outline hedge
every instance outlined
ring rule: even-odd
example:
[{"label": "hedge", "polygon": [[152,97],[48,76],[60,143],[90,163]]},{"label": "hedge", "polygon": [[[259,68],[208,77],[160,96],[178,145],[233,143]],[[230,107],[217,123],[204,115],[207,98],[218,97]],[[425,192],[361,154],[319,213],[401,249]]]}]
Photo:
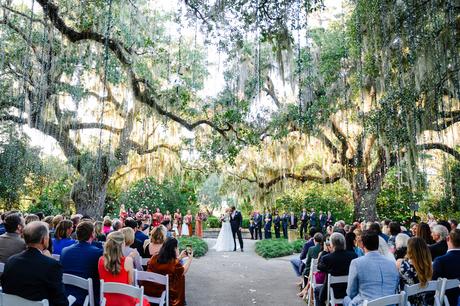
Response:
[{"label": "hedge", "polygon": [[291,243],[285,239],[281,238],[279,239],[269,239],[261,240],[256,242],[256,248],[255,250],[257,254],[267,259],[272,258],[281,257],[291,255],[294,253],[299,253],[302,249],[305,242],[304,240],[297,240]]},{"label": "hedge", "polygon": [[181,237],[178,239],[179,243],[179,251],[181,252],[190,244],[192,248],[194,253],[194,257],[201,257],[205,255],[208,251],[208,246],[206,242],[202,239],[198,237],[192,236],[194,237]]}]

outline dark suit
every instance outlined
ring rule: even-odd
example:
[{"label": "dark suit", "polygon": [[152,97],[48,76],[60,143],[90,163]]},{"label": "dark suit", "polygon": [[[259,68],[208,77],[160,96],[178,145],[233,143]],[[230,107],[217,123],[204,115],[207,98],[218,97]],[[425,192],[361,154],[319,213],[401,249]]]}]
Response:
[{"label": "dark suit", "polygon": [[327,216],[324,214],[320,214],[319,217],[319,222],[321,231],[325,232],[325,229],[327,220]]},{"label": "dark suit", "polygon": [[242,227],[242,216],[240,212],[236,211],[230,215],[230,222],[233,236],[234,244],[234,252],[236,249],[236,242],[235,235],[239,236],[238,237],[239,242],[240,246],[240,249],[243,250],[243,243],[242,236],[240,228]]},{"label": "dark suit", "polygon": [[314,227],[318,230],[319,228],[318,227],[317,216],[315,212],[312,212],[310,215],[310,227]]},{"label": "dark suit", "polygon": [[272,217],[270,213],[264,215],[264,238],[267,239],[271,239],[271,235]]},{"label": "dark suit", "polygon": [[273,222],[274,226],[275,236],[276,238],[280,238],[280,231],[281,223],[281,219],[279,215],[275,215],[274,219],[273,217]]},{"label": "dark suit", "polygon": [[[61,254],[60,261],[63,268],[63,273],[66,273],[78,276],[86,279],[90,278],[93,280],[95,297],[96,301],[99,301],[99,286],[98,263],[99,257],[102,257],[103,250],[86,242],[79,242],[71,246],[64,248]],[[87,294],[87,291],[71,286],[66,286],[66,292],[77,299],[74,305],[82,305]]]},{"label": "dark suit", "polygon": [[300,216],[301,225],[300,228],[300,237],[302,238],[304,237],[304,233],[307,233],[307,228],[309,217],[308,213],[306,212],[302,212]]},{"label": "dark suit", "polygon": [[[327,255],[321,257],[318,263],[318,270],[332,275],[333,276],[343,276],[349,274],[349,269],[351,261],[357,257],[356,252],[342,250],[338,250]],[[332,286],[334,293],[335,297],[342,298],[346,296],[347,284],[337,284]],[[327,288],[327,284],[325,283],[320,292],[320,300],[322,305],[326,300]]]},{"label": "dark suit", "polygon": [[282,219],[281,217],[282,223],[282,225],[283,235],[286,240],[288,237],[288,231],[289,219],[289,215],[287,214],[283,214]]},{"label": "dark suit", "polygon": [[44,255],[36,248],[29,248],[24,251],[11,257],[7,262],[5,266],[4,272],[1,277],[1,284],[4,293],[16,295],[29,300],[39,301],[47,298],[51,306],[67,306],[68,302],[62,281],[62,268],[59,262],[52,258]]},{"label": "dark suit", "polygon": [[438,257],[445,255],[448,249],[448,246],[446,240],[442,240],[442,241],[435,243],[429,246],[429,249],[432,257],[432,261],[433,261]]},{"label": "dark suit", "polygon": [[[297,226],[298,220],[297,216],[293,215],[289,215],[288,217],[289,223],[289,228],[292,229],[297,229]],[[302,237],[301,237],[302,239],[304,238]]]},{"label": "dark suit", "polygon": [[[460,279],[460,249],[453,249],[455,250],[450,250],[444,255],[436,258],[433,263],[433,274],[432,279],[436,280],[439,278],[456,279],[454,278]],[[457,305],[457,301],[459,297],[460,291],[459,287],[449,290],[445,292],[449,300],[450,305]]]},{"label": "dark suit", "polygon": [[254,216],[254,226],[255,236],[255,240],[259,240],[258,239],[262,240],[262,226],[263,218],[261,214],[257,214],[255,215]]}]

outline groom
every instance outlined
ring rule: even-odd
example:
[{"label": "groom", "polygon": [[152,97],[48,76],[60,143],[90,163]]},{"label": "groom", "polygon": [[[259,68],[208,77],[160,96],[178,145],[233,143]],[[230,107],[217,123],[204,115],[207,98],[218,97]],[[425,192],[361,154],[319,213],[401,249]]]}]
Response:
[{"label": "groom", "polygon": [[234,244],[234,250],[232,251],[236,251],[236,244],[235,233],[236,235],[237,233],[240,246],[241,252],[243,252],[243,243],[241,231],[242,225],[242,216],[240,212],[236,210],[235,206],[232,206],[231,209],[230,222],[233,236]]}]

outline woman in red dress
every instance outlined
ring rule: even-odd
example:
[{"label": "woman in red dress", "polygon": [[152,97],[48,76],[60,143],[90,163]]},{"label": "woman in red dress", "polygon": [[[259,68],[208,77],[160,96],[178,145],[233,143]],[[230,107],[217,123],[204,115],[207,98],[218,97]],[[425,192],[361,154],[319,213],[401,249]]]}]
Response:
[{"label": "woman in red dress", "polygon": [[162,213],[161,213],[159,208],[156,208],[156,212],[153,215],[153,227],[156,227],[160,225],[163,220],[163,216]]},{"label": "woman in red dress", "polygon": [[187,214],[184,219],[184,220],[188,227],[189,236],[191,237],[193,235],[192,226],[193,218],[192,214],[190,210],[189,211],[188,209]]},{"label": "woman in red dress", "polygon": [[177,209],[175,213],[174,214],[174,219],[177,223],[178,231],[179,235],[181,234],[182,226],[182,216],[180,210],[181,209]]},{"label": "woman in red dress", "polygon": [[[181,306],[185,305],[185,274],[187,273],[193,257],[193,252],[187,255],[184,250],[179,256],[178,251],[178,241],[174,238],[168,238],[160,250],[159,254],[152,257],[148,263],[147,271],[169,276],[169,299],[170,297],[169,305],[174,306]],[[162,285],[151,282],[142,282],[145,294],[151,296],[160,296],[164,289],[166,288]],[[187,257],[189,258],[183,266],[179,261]]]},{"label": "woman in red dress", "polygon": [[172,221],[172,218],[169,210],[166,210],[166,212],[163,217],[163,221]]},{"label": "woman in red dress", "polygon": [[195,219],[195,234],[197,237],[201,237],[203,236],[202,229],[202,223],[204,218],[204,214],[200,211],[196,214]]},{"label": "woman in red dress", "polygon": [[[124,284],[133,285],[134,271],[133,257],[135,254],[124,257],[122,251],[123,247],[125,246],[123,233],[119,231],[116,231],[109,234],[105,243],[103,256],[99,257],[98,267],[99,277],[106,282],[116,282]],[[106,301],[106,306],[135,306],[139,301],[136,299],[126,295],[115,293],[104,294]],[[143,306],[148,306],[149,302],[144,298]]]}]

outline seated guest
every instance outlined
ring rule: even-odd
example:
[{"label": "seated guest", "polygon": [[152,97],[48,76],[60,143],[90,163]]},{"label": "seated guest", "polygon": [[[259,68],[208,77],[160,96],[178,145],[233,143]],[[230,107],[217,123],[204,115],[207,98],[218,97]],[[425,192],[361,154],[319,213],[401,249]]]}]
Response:
[{"label": "seated guest", "polygon": [[43,255],[42,252],[47,249],[49,241],[49,232],[47,223],[35,221],[28,224],[24,229],[23,233],[25,242],[28,245],[26,250],[10,258],[5,265],[4,272],[1,277],[1,283],[3,292],[9,294],[16,295],[29,300],[38,301],[45,299],[49,301],[50,305],[57,306],[68,306],[68,301],[66,297],[62,280],[62,268],[58,261],[50,257]]},{"label": "seated guest", "polygon": [[376,233],[385,240],[386,243],[389,239],[389,236],[382,232],[381,228],[379,224],[374,222],[375,223],[371,223],[368,228],[369,231],[372,231]]},{"label": "seated guest", "polygon": [[106,235],[111,232],[112,228],[112,221],[109,216],[105,216],[103,220],[103,233]]},{"label": "seated guest", "polygon": [[28,214],[25,218],[25,223],[26,225],[32,222],[36,221],[40,221],[39,217],[37,215],[33,214]]},{"label": "seated guest", "polygon": [[[427,245],[423,239],[418,237],[409,238],[407,245],[407,254],[405,258],[397,260],[397,265],[400,275],[400,290],[403,291],[405,285],[410,285],[419,284],[422,288],[426,287],[429,281],[431,280],[433,272],[432,268],[431,255]],[[411,305],[426,305],[430,304],[426,300],[426,293],[422,293],[408,298]]]},{"label": "seated guest", "polygon": [[11,256],[19,253],[26,249],[26,245],[24,241],[21,237],[22,232],[24,227],[24,221],[22,217],[17,213],[10,213],[5,216],[4,220],[4,224],[6,232],[0,236],[0,262],[5,263]]},{"label": "seated guest", "polygon": [[172,230],[172,228],[171,221],[169,220],[163,220],[161,224],[166,228],[166,237],[169,238],[174,237],[175,234],[174,233]]},{"label": "seated guest", "polygon": [[[454,278],[460,279],[460,229],[457,229],[450,232],[446,239],[448,247],[448,251],[445,255],[437,257],[433,263],[433,279],[435,280],[439,278],[456,279]],[[446,291],[446,294],[449,300],[450,305],[456,305],[460,293],[460,289],[457,288]]]},{"label": "seated guest", "polygon": [[133,229],[129,227],[126,227],[120,230],[123,234],[124,235],[125,245],[123,248],[122,253],[123,251],[123,256],[128,256],[132,253],[133,260],[134,262],[134,266],[136,270],[143,271],[141,258],[138,252],[135,248],[131,248],[130,246],[134,243],[135,238]]},{"label": "seated guest", "polygon": [[395,249],[394,256],[396,260],[401,259],[402,259],[406,256],[407,248],[408,241],[410,238],[407,234],[401,233],[397,235],[395,239]]},{"label": "seated guest", "polygon": [[322,250],[323,237],[322,233],[315,233],[313,238],[314,244],[314,246],[309,248],[307,254],[305,266],[302,272],[303,275],[308,276],[310,272],[311,265],[312,259],[317,259],[319,254]]},{"label": "seated guest", "polygon": [[451,219],[448,221],[450,225],[450,227],[449,231],[456,229],[457,229],[458,225],[458,221],[455,220],[455,219]]},{"label": "seated guest", "polygon": [[352,260],[350,265],[347,289],[347,295],[344,299],[344,306],[353,305],[361,305],[364,300],[373,300],[385,296],[395,294],[399,281],[399,275],[394,262],[379,254],[378,250],[379,246],[379,235],[374,231],[365,231],[362,236],[362,240],[365,256]]},{"label": "seated guest", "polygon": [[149,237],[145,234],[144,234],[142,230],[143,228],[143,224],[142,220],[137,220],[137,226],[135,230],[135,239],[140,241],[141,243],[141,245],[143,245],[145,240],[147,240]]},{"label": "seated guest", "polygon": [[431,254],[432,260],[433,260],[440,256],[445,255],[448,249],[446,239],[448,235],[448,230],[445,226],[441,225],[437,224],[439,225],[434,225],[431,231],[431,235],[435,243],[429,246],[429,247]]},{"label": "seated guest", "polygon": [[[188,254],[184,250],[179,256],[178,245],[178,241],[174,238],[168,238],[160,250],[158,254],[152,257],[148,264],[147,271],[169,276],[169,290],[170,306],[181,306],[185,305],[185,275],[189,268],[193,258],[193,252]],[[164,286],[151,282],[143,282],[144,292],[147,295],[156,296],[160,296],[164,289]],[[189,258],[183,266],[180,261],[186,257]]]},{"label": "seated guest", "polygon": [[[318,263],[318,270],[327,274],[331,274],[333,276],[341,276],[348,275],[351,261],[359,256],[352,250],[346,250],[346,241],[344,236],[339,233],[333,233],[330,238],[331,248],[331,253],[322,257]],[[342,298],[346,295],[346,284],[333,284],[331,287],[333,288],[335,297]],[[327,294],[327,286],[323,286],[320,291],[319,300],[319,305],[325,305]]]},{"label": "seated guest", "polygon": [[6,231],[4,224],[4,218],[6,217],[6,213],[2,213],[0,216],[0,235],[3,235]]},{"label": "seated guest", "polygon": [[103,232],[103,223],[100,221],[96,221],[94,224],[95,233],[96,237],[96,240],[100,242],[104,242],[106,239],[106,237],[104,233]]},{"label": "seated guest", "polygon": [[428,246],[435,243],[432,237],[431,233],[431,229],[429,225],[427,223],[421,222],[417,227],[417,231],[416,236],[421,238],[424,239]]},{"label": "seated guest", "polygon": [[[99,258],[98,267],[99,277],[106,282],[117,282],[119,283],[133,285],[134,275],[133,258],[131,255],[124,257],[122,251],[123,247],[125,246],[123,233],[119,231],[114,231],[107,236],[107,240],[104,246],[103,256]],[[140,302],[136,299],[126,295],[115,293],[105,294],[104,296],[106,300],[106,306],[134,306]],[[149,305],[148,301],[144,300],[142,304],[145,306]]]},{"label": "seated guest", "polygon": [[58,225],[64,218],[62,215],[57,215],[53,217],[52,226],[51,228],[50,226],[50,232],[51,238],[54,238],[54,236],[56,229]]},{"label": "seated guest", "polygon": [[395,248],[395,241],[396,237],[400,232],[401,234],[401,227],[399,223],[400,222],[390,222],[389,225],[389,230],[390,236],[387,242],[391,250]]},{"label": "seated guest", "polygon": [[71,235],[73,230],[73,225],[72,221],[68,220],[62,220],[58,225],[55,232],[55,238],[52,239],[53,247],[53,254],[57,254],[60,255],[63,248],[71,245],[75,243],[76,242],[75,240],[70,238]]},{"label": "seated guest", "polygon": [[[102,256],[102,249],[91,244],[95,239],[94,227],[92,223],[88,221],[83,221],[77,225],[76,234],[78,242],[63,249],[60,258],[60,262],[63,268],[63,272],[81,277],[85,279],[91,278],[93,280],[95,297],[95,301],[99,301],[99,287],[98,264],[99,257]],[[76,298],[76,301],[74,305],[83,305],[83,303],[87,294],[87,291],[71,286],[66,286],[66,292]]]},{"label": "seated guest", "polygon": [[111,232],[117,231],[121,229],[123,226],[123,224],[121,220],[115,219],[114,221],[113,219],[112,225]]},{"label": "seated guest", "polygon": [[300,277],[302,276],[302,272],[304,267],[302,262],[307,256],[308,250],[312,247],[314,246],[314,241],[313,237],[316,232],[316,228],[310,228],[310,237],[306,242],[303,247],[299,258],[294,258],[290,260],[292,266],[297,276]]},{"label": "seated guest", "polygon": [[395,261],[396,261],[394,256],[390,251],[390,249],[387,243],[380,235],[379,238],[379,245],[378,252],[382,255],[386,257],[395,263]]},{"label": "seated guest", "polygon": [[353,230],[355,231],[346,233],[345,237],[346,243],[346,250],[349,251],[355,252],[358,257],[363,256],[364,256],[364,251],[363,253],[362,249],[357,246],[357,240],[355,232],[360,230]]},{"label": "seated guest", "polygon": [[[126,245],[133,248],[137,250],[139,254],[143,254],[144,250],[143,249],[143,242],[135,238],[134,237],[134,241],[129,245]],[[132,231],[137,231],[138,229],[138,225],[137,221],[130,217],[128,217],[125,221],[125,227],[129,227],[130,228],[134,230]]]},{"label": "seated guest", "polygon": [[167,237],[166,236],[166,228],[161,225],[156,227],[152,230],[150,239],[145,241],[144,243],[143,250],[143,258],[150,258],[158,254],[162,246]]}]

